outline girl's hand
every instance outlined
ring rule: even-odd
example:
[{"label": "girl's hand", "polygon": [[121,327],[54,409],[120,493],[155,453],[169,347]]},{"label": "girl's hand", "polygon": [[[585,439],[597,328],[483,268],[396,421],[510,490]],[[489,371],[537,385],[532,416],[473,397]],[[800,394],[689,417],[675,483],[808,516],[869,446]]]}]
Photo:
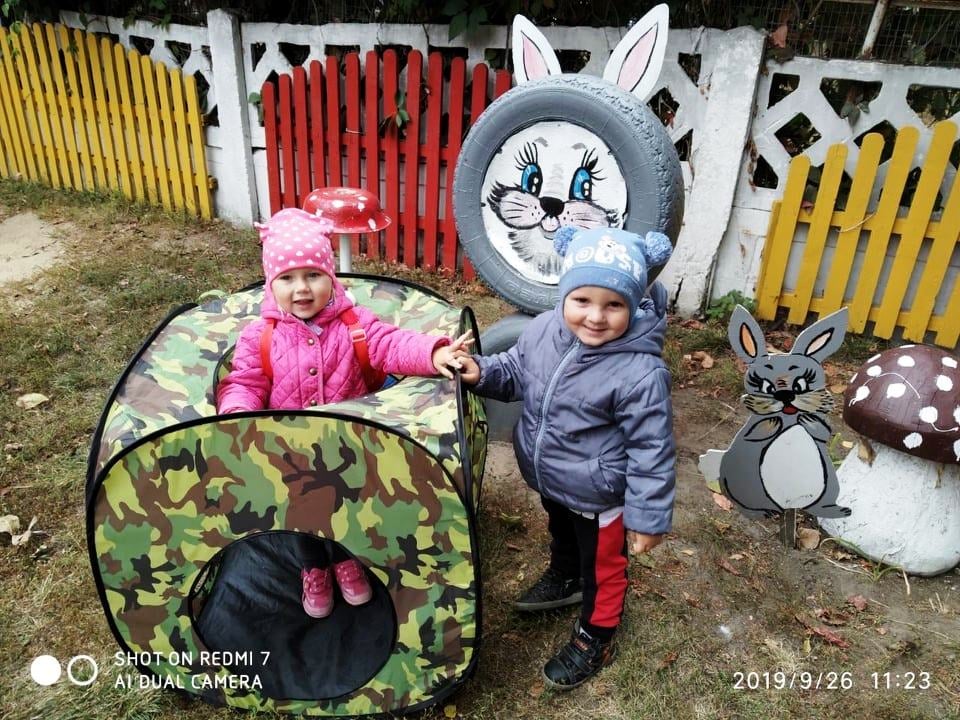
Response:
[{"label": "girl's hand", "polygon": [[452,380],[453,374],[449,368],[462,369],[462,357],[467,356],[467,350],[474,342],[472,331],[468,330],[449,344],[435,349],[432,355],[432,362],[437,372],[447,378]]},{"label": "girl's hand", "polygon": [[648,552],[654,548],[662,542],[663,535],[650,535],[629,530],[626,531],[629,554],[634,555]]},{"label": "girl's hand", "polygon": [[470,347],[474,344],[474,340],[472,330],[468,330],[453,341],[448,347],[455,356],[458,351],[468,352]]}]

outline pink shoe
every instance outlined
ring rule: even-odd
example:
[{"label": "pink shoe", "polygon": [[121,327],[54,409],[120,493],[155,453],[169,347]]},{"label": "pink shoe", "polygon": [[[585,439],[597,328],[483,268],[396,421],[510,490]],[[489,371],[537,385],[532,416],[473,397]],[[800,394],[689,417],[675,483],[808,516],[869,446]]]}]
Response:
[{"label": "pink shoe", "polygon": [[332,574],[330,568],[320,568],[302,569],[301,576],[303,589],[302,594],[302,605],[305,612],[310,616],[316,618],[324,618],[332,612],[334,602]]},{"label": "pink shoe", "polygon": [[343,597],[348,604],[355,605],[361,605],[369,601],[372,596],[372,590],[362,566],[356,559],[350,559],[334,565],[334,572]]}]

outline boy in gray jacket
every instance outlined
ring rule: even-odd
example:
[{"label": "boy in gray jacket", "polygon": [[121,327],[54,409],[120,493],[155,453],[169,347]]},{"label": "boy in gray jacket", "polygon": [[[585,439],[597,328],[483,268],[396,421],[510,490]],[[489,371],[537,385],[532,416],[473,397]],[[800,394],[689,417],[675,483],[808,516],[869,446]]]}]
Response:
[{"label": "boy in gray jacket", "polygon": [[494,356],[464,356],[461,378],[482,395],[505,401],[523,400],[522,412],[513,437],[518,466],[527,483],[540,493],[551,535],[550,564],[543,576],[515,604],[522,611],[544,610],[583,602],[581,612],[569,642],[543,667],[546,684],[565,691],[583,683],[614,659],[613,637],[621,619],[627,583],[628,554],[650,551],[671,527],[675,477],[675,449],[672,431],[671,378],[661,357],[666,326],[666,290],[655,282],[647,293],[647,268],[665,263],[673,249],[666,237],[656,232],[643,237],[613,227],[583,230],[561,228],[554,243],[564,260],[557,307],[531,320],[512,349]]}]

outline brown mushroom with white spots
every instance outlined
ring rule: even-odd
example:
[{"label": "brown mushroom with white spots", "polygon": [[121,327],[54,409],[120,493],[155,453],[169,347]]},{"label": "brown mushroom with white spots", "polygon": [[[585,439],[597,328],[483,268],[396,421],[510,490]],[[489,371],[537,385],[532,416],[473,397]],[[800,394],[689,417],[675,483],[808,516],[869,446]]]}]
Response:
[{"label": "brown mushroom with white spots", "polygon": [[824,530],[853,546],[869,558],[899,567],[912,574],[933,575],[946,571],[960,563],[960,360],[948,351],[924,345],[906,345],[885,351],[869,359],[851,379],[844,396],[843,418],[847,425],[860,435],[860,445],[847,455],[837,472],[840,489],[838,503],[852,508],[850,517],[820,520]]}]

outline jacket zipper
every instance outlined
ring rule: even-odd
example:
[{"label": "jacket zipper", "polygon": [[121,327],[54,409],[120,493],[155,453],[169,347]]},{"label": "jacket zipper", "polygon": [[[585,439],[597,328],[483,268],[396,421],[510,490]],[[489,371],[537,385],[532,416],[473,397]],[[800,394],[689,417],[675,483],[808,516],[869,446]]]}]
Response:
[{"label": "jacket zipper", "polygon": [[560,359],[549,381],[542,400],[539,418],[539,427],[534,446],[534,467],[538,488],[543,489],[540,468],[541,443],[545,432],[545,416],[561,374],[581,344],[576,338],[573,344]]}]

